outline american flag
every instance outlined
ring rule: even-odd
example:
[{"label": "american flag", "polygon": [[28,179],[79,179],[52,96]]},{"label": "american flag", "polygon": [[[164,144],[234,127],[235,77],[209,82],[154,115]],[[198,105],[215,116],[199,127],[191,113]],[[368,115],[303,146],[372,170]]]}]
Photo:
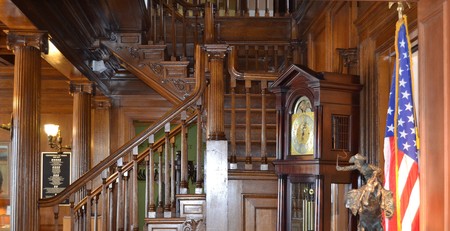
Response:
[{"label": "american flag", "polygon": [[412,85],[411,51],[406,20],[406,15],[397,22],[395,39],[396,61],[390,93],[384,144],[385,170],[385,188],[392,191],[394,195],[395,211],[393,217],[385,220],[385,231],[394,231],[419,230],[419,219],[420,189],[419,185],[418,148],[417,124],[415,118]]}]

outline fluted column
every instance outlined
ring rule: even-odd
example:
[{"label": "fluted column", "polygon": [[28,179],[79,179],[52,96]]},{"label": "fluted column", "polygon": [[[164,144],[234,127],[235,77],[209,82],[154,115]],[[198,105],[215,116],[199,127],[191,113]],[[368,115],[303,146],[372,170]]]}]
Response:
[{"label": "fluted column", "polygon": [[72,182],[79,178],[83,174],[89,170],[91,164],[90,158],[91,128],[91,99],[95,92],[95,87],[93,83],[89,82],[82,82],[70,81],[70,92],[73,96],[73,129],[72,166]]},{"label": "fluted column", "polygon": [[9,49],[13,50],[15,55],[14,76],[13,104],[12,121],[12,152],[10,156],[11,198],[10,204],[11,210],[10,230],[15,231],[20,231],[24,230],[37,231],[39,228],[39,211],[38,204],[40,184],[40,147],[39,143],[40,133],[40,119],[41,59],[40,55],[41,51],[46,52],[48,47],[47,34],[42,32],[7,31],[7,44]]},{"label": "fluted column", "polygon": [[223,72],[224,64],[224,58],[228,49],[228,45],[222,44],[205,44],[206,49],[210,63],[209,70],[210,68],[211,78],[209,86],[209,90],[208,107],[207,111],[208,119],[207,123],[208,129],[208,140],[226,140],[224,129],[224,91],[225,87],[224,82],[224,76]]}]

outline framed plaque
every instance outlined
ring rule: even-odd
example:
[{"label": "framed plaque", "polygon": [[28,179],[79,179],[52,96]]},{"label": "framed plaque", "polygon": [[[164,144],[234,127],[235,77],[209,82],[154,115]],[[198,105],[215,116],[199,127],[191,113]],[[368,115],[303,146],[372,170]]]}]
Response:
[{"label": "framed plaque", "polygon": [[10,194],[9,185],[9,179],[10,181],[9,172],[9,160],[10,144],[6,142],[0,142],[0,199],[9,199]]},{"label": "framed plaque", "polygon": [[[58,152],[43,152],[41,158],[41,198],[47,198],[55,196],[69,186],[71,177],[71,152],[56,153]],[[65,200],[63,204],[68,204],[69,200]]]}]

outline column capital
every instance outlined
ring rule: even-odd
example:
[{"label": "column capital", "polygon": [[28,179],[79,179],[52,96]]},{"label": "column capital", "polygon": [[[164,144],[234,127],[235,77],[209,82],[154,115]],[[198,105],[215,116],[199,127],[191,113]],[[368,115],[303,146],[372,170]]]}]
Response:
[{"label": "column capital", "polygon": [[15,47],[34,47],[43,52],[46,54],[48,53],[48,36],[47,32],[43,31],[20,30],[4,30],[7,35],[7,48],[10,50],[14,51]]},{"label": "column capital", "polygon": [[94,97],[92,105],[93,108],[97,110],[107,110],[111,108],[112,104],[111,105],[111,101],[108,97],[104,96],[96,96],[98,97]]},{"label": "column capital", "polygon": [[209,59],[224,59],[224,58],[226,54],[230,49],[230,46],[226,44],[205,44],[204,46],[207,53]]},{"label": "column capital", "polygon": [[93,82],[85,81],[70,81],[70,92],[71,94],[78,93],[87,93],[93,95],[95,95],[95,85]]}]

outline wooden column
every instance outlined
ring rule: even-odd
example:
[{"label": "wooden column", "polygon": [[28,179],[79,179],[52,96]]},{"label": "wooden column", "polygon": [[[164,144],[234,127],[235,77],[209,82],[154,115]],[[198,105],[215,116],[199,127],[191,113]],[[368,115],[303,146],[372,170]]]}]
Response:
[{"label": "wooden column", "polygon": [[90,154],[91,132],[91,98],[95,93],[95,87],[93,83],[89,82],[78,82],[70,81],[70,92],[73,96],[74,100],[73,105],[73,129],[72,166],[72,182],[74,181],[90,169]]},{"label": "wooden column", "polygon": [[208,125],[208,140],[226,140],[224,129],[224,84],[223,65],[224,58],[228,49],[228,45],[222,44],[205,44],[206,49],[210,63],[210,68],[211,78],[209,87],[208,110],[207,112],[208,116],[207,127]]},{"label": "wooden column", "polygon": [[10,161],[11,211],[10,230],[15,231],[20,231],[24,230],[37,231],[39,228],[39,211],[38,204],[40,184],[40,180],[39,176],[40,170],[40,147],[39,143],[40,133],[40,115],[41,65],[41,59],[40,55],[41,51],[46,52],[48,47],[47,34],[40,32],[7,31],[7,44],[9,49],[13,50],[15,55],[14,76],[13,104],[12,121],[12,139]]}]

